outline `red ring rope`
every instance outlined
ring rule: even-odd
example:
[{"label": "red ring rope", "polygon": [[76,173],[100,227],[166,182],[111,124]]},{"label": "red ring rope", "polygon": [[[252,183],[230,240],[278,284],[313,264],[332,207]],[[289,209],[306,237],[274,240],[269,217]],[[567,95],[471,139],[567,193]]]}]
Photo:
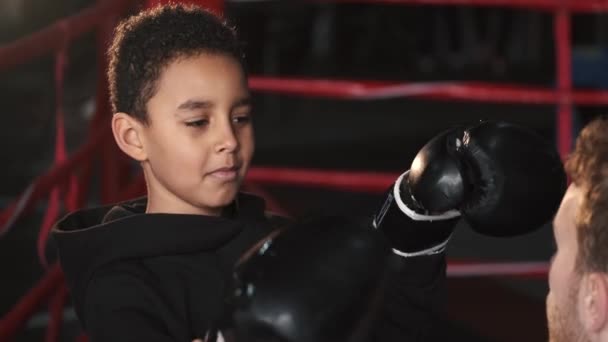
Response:
[{"label": "red ring rope", "polygon": [[[352,100],[375,100],[402,97],[410,97],[437,100],[454,100],[484,102],[533,104],[557,104],[562,101],[561,96],[564,92],[547,88],[509,84],[499,85],[490,83],[476,82],[397,82],[313,79],[284,78],[252,76],[249,82],[251,89],[256,91],[301,96],[345,99]],[[572,101],[578,104],[600,106],[608,105],[608,91],[592,90],[579,90],[572,93]]]},{"label": "red ring rope", "polygon": [[60,336],[61,327],[63,322],[63,310],[68,299],[69,293],[65,282],[61,282],[57,290],[54,292],[49,304],[50,320],[49,324],[46,331],[45,342],[53,342],[58,340]]},{"label": "red ring rope", "polygon": [[27,293],[24,297],[22,297],[8,313],[4,315],[0,321],[0,341],[10,341],[19,330],[24,326],[27,321],[43,303],[46,300],[55,292],[63,280],[63,274],[58,263],[52,266],[44,277],[31,289]]},{"label": "red ring rope", "polygon": [[572,100],[573,102],[572,84],[571,37],[570,39],[571,17],[570,13],[563,9],[561,9],[555,12],[554,17],[555,50],[557,70],[557,76],[558,90],[560,94],[558,105],[558,111],[556,119],[557,131],[559,139],[558,142],[558,149],[561,156],[565,159],[570,150],[572,142]]},{"label": "red ring rope", "polygon": [[49,53],[62,47],[66,42],[66,36],[69,31],[69,40],[77,38],[89,32],[94,28],[107,20],[108,17],[116,13],[123,13],[129,4],[130,6],[130,1],[118,0],[107,0],[83,10],[79,13],[61,20],[51,25],[44,29],[12,43],[0,46],[0,71],[8,69]]},{"label": "red ring rope", "polygon": [[473,262],[465,263],[452,261],[448,264],[447,273],[448,277],[454,278],[473,277],[483,277],[496,276],[507,277],[530,278],[539,278],[543,279],[547,277],[549,266],[549,262]]},{"label": "red ring rope", "polygon": [[394,173],[366,172],[348,172],[327,170],[307,169],[272,168],[258,167],[253,167],[248,171],[247,180],[260,184],[289,185],[326,188],[331,189],[348,191],[381,192],[386,191],[400,174]]},{"label": "red ring rope", "polygon": [[100,143],[109,132],[109,127],[104,126],[104,128],[97,131],[95,135],[70,158],[55,166],[45,174],[40,176],[32,183],[33,187],[27,194],[27,200],[20,205],[21,209],[19,212],[14,211],[18,208],[19,201],[15,201],[3,210],[0,214],[0,227],[7,227],[3,225],[7,222],[13,222],[17,219],[13,216],[16,214],[22,215],[30,210],[36,202],[49,193],[52,188],[58,184],[62,184],[67,181],[77,168],[91,161],[97,150],[101,147]]}]

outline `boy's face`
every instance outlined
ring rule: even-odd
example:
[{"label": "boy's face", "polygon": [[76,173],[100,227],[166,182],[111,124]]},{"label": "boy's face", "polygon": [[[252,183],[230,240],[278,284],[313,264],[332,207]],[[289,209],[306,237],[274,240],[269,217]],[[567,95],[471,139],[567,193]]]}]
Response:
[{"label": "boy's face", "polygon": [[232,202],[248,169],[254,150],[254,137],[251,119],[251,103],[246,79],[239,63],[227,55],[203,53],[195,56],[179,58],[170,63],[162,72],[158,81],[156,92],[147,104],[148,125],[142,126],[142,142],[145,147],[146,159],[142,162],[148,185],[148,212],[162,212],[219,215],[224,207]]}]

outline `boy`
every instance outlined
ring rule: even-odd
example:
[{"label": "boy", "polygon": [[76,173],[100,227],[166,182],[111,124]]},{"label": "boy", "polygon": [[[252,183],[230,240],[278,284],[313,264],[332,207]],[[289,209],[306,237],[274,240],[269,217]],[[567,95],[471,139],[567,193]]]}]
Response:
[{"label": "boy", "polygon": [[[190,341],[196,339],[214,341],[232,282],[232,269],[244,252],[286,220],[265,215],[263,199],[239,193],[239,188],[249,166],[254,149],[250,99],[240,45],[234,30],[213,15],[200,9],[172,5],[143,12],[120,23],[110,50],[109,79],[112,105],[115,113],[112,120],[114,138],[122,151],[141,164],[147,183],[147,197],[109,207],[84,210],[69,215],[57,224],[54,234],[77,314],[86,332],[93,341]],[[414,177],[403,176],[395,184],[380,215],[374,220],[374,226],[388,237],[399,256],[400,265],[381,314],[382,320],[375,338],[382,341],[425,340],[442,306],[445,275],[444,249],[460,212],[453,210],[461,207],[482,208],[488,201],[477,193],[472,196],[467,191],[479,181],[472,175],[460,175],[446,162],[453,152],[431,148],[421,166],[434,161],[430,179],[413,168]],[[545,198],[560,190],[562,177],[560,160],[551,152],[538,158],[541,177],[530,177],[531,182],[523,182],[522,187],[534,185]],[[525,135],[512,139],[502,126],[480,126],[480,136],[496,133],[500,136],[480,140],[487,146],[503,146],[499,142],[510,141],[517,151],[508,151],[524,160],[538,149],[545,151],[546,147]],[[490,203],[500,204],[502,195],[519,187],[496,188],[492,182],[484,182],[484,190],[491,192]],[[548,209],[534,209],[534,217],[546,220],[553,214],[551,203]],[[517,207],[503,206],[510,212],[523,212],[536,197],[532,196]],[[507,152],[479,153],[485,163],[495,160]],[[443,143],[445,139],[462,138],[465,131],[456,130],[435,140]],[[506,165],[497,165],[506,175],[521,172]],[[491,216],[496,209],[477,210],[483,216]],[[419,204],[405,193],[410,190],[422,200]],[[467,190],[461,194],[453,192],[450,185]]]},{"label": "boy", "polygon": [[223,305],[222,294],[234,263],[244,249],[267,233],[278,221],[265,217],[263,200],[242,194],[235,202],[238,190],[252,158],[254,147],[250,98],[242,62],[242,52],[234,31],[213,15],[198,9],[166,5],[130,18],[117,27],[114,41],[109,50],[110,61],[108,74],[113,111],[112,126],[115,139],[122,151],[141,164],[147,184],[147,199],[125,203],[113,207],[82,211],[69,216],[58,224],[55,232],[61,259],[82,325],[93,341],[154,340],[164,339],[186,341],[207,335]]}]

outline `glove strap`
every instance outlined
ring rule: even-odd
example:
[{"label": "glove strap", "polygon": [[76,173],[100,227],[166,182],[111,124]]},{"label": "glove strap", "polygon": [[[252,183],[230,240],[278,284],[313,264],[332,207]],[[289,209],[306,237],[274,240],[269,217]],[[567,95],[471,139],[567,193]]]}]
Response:
[{"label": "glove strap", "polygon": [[[405,214],[410,220],[421,222],[420,224],[425,225],[431,224],[432,221],[439,221],[454,220],[462,215],[458,210],[450,210],[437,215],[428,215],[419,213],[407,206],[401,196],[401,185],[404,178],[409,173],[409,169],[397,179],[392,189],[388,192],[386,201],[378,214],[374,218],[372,223],[373,227],[377,229],[382,223],[388,211],[396,205],[401,213]],[[398,255],[406,258],[413,257],[438,254],[444,251],[452,234],[450,233],[445,240],[436,245],[417,251],[405,252],[399,249],[393,248],[393,252]],[[415,200],[412,196],[411,201],[415,204]],[[421,226],[420,229],[427,229]],[[400,227],[394,227],[396,230]]]},{"label": "glove strap", "polygon": [[[427,221],[446,220],[454,218],[461,216],[460,211],[456,210],[450,210],[445,212],[438,215],[426,215],[418,213],[407,206],[404,202],[401,197],[401,184],[404,177],[408,175],[410,171],[409,170],[405,172],[398,178],[393,187],[393,195],[396,203],[401,211],[413,220],[418,221]],[[415,200],[412,195],[412,199],[415,203]]]}]

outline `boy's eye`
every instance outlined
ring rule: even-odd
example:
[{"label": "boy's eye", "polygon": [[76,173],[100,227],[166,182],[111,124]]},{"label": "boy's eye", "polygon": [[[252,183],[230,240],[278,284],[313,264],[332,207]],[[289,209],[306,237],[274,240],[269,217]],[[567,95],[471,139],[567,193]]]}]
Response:
[{"label": "boy's eye", "polygon": [[241,124],[250,122],[251,118],[250,114],[245,114],[243,115],[237,115],[233,117],[233,121],[236,123]]},{"label": "boy's eye", "polygon": [[187,122],[185,124],[190,127],[200,127],[204,126],[208,124],[208,120],[203,119],[199,119],[201,120],[198,120]]}]

